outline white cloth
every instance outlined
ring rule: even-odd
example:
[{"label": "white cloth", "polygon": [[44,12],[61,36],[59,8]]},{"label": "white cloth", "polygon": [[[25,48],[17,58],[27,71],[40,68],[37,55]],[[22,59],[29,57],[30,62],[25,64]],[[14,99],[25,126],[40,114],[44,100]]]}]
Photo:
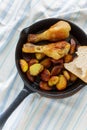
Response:
[{"label": "white cloth", "polygon": [[[18,73],[15,64],[15,47],[16,47],[20,32],[24,28],[31,25],[33,23],[40,20],[40,19],[52,17],[63,18],[70,20],[76,24],[80,27],[87,33],[87,1],[85,0],[68,0],[70,1],[62,0],[0,0],[0,113],[4,111],[11,103],[17,96],[22,89],[23,87],[23,82]],[[43,97],[36,93],[32,94],[29,95],[19,106],[12,114],[7,121],[4,127],[3,126],[3,130],[87,130],[87,86],[86,86],[77,93],[71,97],[66,98],[62,99],[51,99],[44,97]]]}]

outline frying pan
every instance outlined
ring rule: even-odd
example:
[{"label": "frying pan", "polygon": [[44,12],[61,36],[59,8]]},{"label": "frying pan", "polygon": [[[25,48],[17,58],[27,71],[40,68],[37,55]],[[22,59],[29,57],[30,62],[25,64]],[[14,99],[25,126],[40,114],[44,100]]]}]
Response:
[{"label": "frying pan", "polygon": [[0,116],[0,128],[2,129],[3,126],[6,121],[11,114],[17,107],[25,98],[27,96],[31,93],[37,92],[38,93],[43,96],[51,98],[64,98],[70,96],[74,94],[78,91],[85,86],[85,83],[83,82],[79,79],[77,80],[72,84],[68,87],[67,88],[66,90],[59,92],[61,91],[45,91],[41,90],[38,86],[38,80],[33,83],[32,83],[28,80],[26,76],[21,70],[20,66],[19,61],[22,57],[22,46],[25,42],[26,44],[28,34],[31,33],[37,33],[47,29],[52,25],[61,20],[64,20],[68,22],[71,26],[71,29],[70,36],[74,37],[78,43],[79,42],[82,45],[87,45],[87,36],[83,30],[76,25],[70,21],[65,20],[66,19],[52,18],[47,18],[49,19],[44,19],[35,23],[29,27],[26,28],[21,31],[20,35],[16,48],[15,55],[15,59],[16,65],[18,72],[20,75],[24,83],[24,87],[21,91],[17,97],[4,113],[3,112]]}]

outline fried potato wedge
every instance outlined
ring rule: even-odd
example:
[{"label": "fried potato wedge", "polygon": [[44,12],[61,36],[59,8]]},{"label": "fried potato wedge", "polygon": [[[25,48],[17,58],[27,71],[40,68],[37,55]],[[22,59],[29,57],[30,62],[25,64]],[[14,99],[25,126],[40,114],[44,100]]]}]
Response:
[{"label": "fried potato wedge", "polygon": [[49,79],[48,84],[50,87],[51,87],[57,84],[59,80],[59,77],[57,76],[53,76]]},{"label": "fried potato wedge", "polygon": [[70,52],[68,53],[73,54],[74,54],[76,50],[76,43],[74,39],[71,39]]},{"label": "fried potato wedge", "polygon": [[66,69],[65,71],[64,69],[63,74],[68,81],[70,80],[70,75],[68,71]]},{"label": "fried potato wedge", "polygon": [[51,71],[51,76],[56,76],[61,72],[62,68],[61,64],[60,66],[58,65],[59,66],[54,66]]},{"label": "fried potato wedge", "polygon": [[52,59],[51,60],[54,65],[55,64],[63,64],[63,58],[58,60]]},{"label": "fried potato wedge", "polygon": [[48,83],[43,81],[40,81],[39,85],[42,90],[52,90],[52,88],[48,86]]},{"label": "fried potato wedge", "polygon": [[75,74],[70,73],[70,81],[72,81],[73,82],[77,80],[77,76],[73,75]]},{"label": "fried potato wedge", "polygon": [[24,59],[20,59],[19,63],[20,61],[20,66],[22,70],[22,72],[26,72],[28,69],[28,64]]},{"label": "fried potato wedge", "polygon": [[67,86],[67,81],[65,77],[63,76],[65,75],[60,75],[59,77],[59,81],[56,85],[56,88],[59,90],[64,90]]},{"label": "fried potato wedge", "polygon": [[35,78],[34,76],[30,75],[30,71],[28,71],[26,72],[27,78],[30,80],[28,81],[34,82]]},{"label": "fried potato wedge", "polygon": [[64,58],[64,62],[67,63],[71,62],[73,60],[73,56],[71,54],[67,54]]},{"label": "fried potato wedge", "polygon": [[51,62],[50,58],[46,58],[44,59],[40,62],[45,68],[49,68],[51,66]]},{"label": "fried potato wedge", "polygon": [[37,63],[32,65],[31,65],[29,69],[30,73],[30,75],[35,76],[36,76],[42,71],[43,71],[44,68],[43,65],[39,64],[41,63]]},{"label": "fried potato wedge", "polygon": [[44,81],[48,81],[50,79],[50,75],[51,75],[49,70],[48,69],[44,69],[41,73],[41,79]]},{"label": "fried potato wedge", "polygon": [[32,58],[28,63],[28,65],[29,67],[34,64],[37,63],[39,62],[37,61],[39,60],[35,59]]}]

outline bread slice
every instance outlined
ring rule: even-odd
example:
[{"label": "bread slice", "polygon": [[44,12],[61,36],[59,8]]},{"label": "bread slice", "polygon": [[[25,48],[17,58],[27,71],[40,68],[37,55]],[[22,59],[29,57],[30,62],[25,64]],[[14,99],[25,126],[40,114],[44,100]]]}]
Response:
[{"label": "bread slice", "polygon": [[69,71],[75,75],[86,83],[87,83],[87,46],[80,46],[77,51],[77,53],[76,51],[77,56],[73,61],[68,63],[64,63],[64,67]]}]

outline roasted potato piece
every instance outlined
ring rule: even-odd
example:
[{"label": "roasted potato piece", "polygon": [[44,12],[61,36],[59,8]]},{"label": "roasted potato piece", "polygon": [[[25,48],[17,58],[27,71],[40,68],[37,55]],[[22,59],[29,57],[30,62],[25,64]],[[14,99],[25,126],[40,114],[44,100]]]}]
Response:
[{"label": "roasted potato piece", "polygon": [[70,80],[70,75],[68,71],[66,69],[65,71],[64,69],[63,74],[67,80]]},{"label": "roasted potato piece", "polygon": [[64,58],[64,62],[67,63],[71,62],[73,60],[73,56],[71,54],[67,54]]},{"label": "roasted potato piece", "polygon": [[49,79],[48,84],[50,87],[51,87],[57,84],[59,80],[59,77],[57,76],[53,76]]},{"label": "roasted potato piece", "polygon": [[40,62],[45,68],[49,68],[51,66],[51,62],[50,58],[47,58],[45,59]]},{"label": "roasted potato piece", "polygon": [[76,43],[74,39],[71,39],[70,52],[68,53],[73,54],[74,54],[76,49]]},{"label": "roasted potato piece", "polygon": [[29,67],[34,64],[39,62],[38,61],[37,59],[31,59],[28,63],[28,65]]},{"label": "roasted potato piece", "polygon": [[65,75],[60,75],[59,77],[59,81],[56,85],[56,88],[59,90],[64,90],[67,86],[67,81],[65,77],[63,76]]},{"label": "roasted potato piece", "polygon": [[34,76],[30,75],[30,72],[28,70],[26,73],[28,79],[32,82],[34,82],[34,78],[36,78]]},{"label": "roasted potato piece", "polygon": [[41,73],[41,79],[44,81],[48,81],[50,78],[50,71],[48,69],[44,69]]},{"label": "roasted potato piece", "polygon": [[32,65],[31,65],[29,69],[30,73],[30,75],[35,76],[36,76],[42,71],[43,71],[44,68],[43,65],[39,64],[41,63],[36,63]]},{"label": "roasted potato piece", "polygon": [[39,60],[43,59],[45,56],[45,54],[41,53],[35,53],[36,59]]},{"label": "roasted potato piece", "polygon": [[63,64],[63,57],[62,59],[56,60],[55,59],[51,59],[51,60],[53,63],[54,64]]},{"label": "roasted potato piece", "polygon": [[55,76],[59,74],[61,71],[63,66],[59,65],[61,66],[57,65],[59,66],[54,66],[51,71],[51,76]]},{"label": "roasted potato piece", "polygon": [[70,73],[70,81],[74,82],[75,80],[76,82],[77,76],[73,75],[75,74]]},{"label": "roasted potato piece", "polygon": [[31,58],[28,54],[24,53],[22,53],[22,56],[25,61],[28,62],[32,59]]},{"label": "roasted potato piece", "polygon": [[42,82],[41,80],[39,85],[41,89],[46,90],[52,90],[52,88],[48,86],[48,83],[43,81]]},{"label": "roasted potato piece", "polygon": [[20,66],[22,70],[22,72],[26,72],[28,69],[28,64],[24,59],[20,59],[19,63],[20,61]]}]

